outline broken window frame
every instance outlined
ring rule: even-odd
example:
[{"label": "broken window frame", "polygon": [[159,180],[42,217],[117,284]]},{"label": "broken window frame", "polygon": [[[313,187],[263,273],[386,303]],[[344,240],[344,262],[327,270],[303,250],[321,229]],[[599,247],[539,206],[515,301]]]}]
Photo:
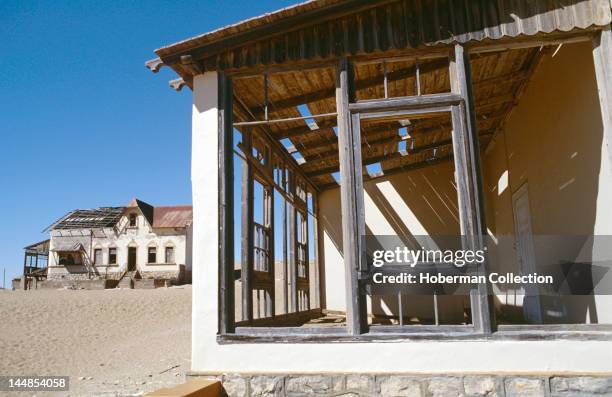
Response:
[{"label": "broken window frame", "polygon": [[[356,331],[351,336],[348,330],[324,328],[287,328],[281,329],[269,328],[240,330],[235,328],[233,317],[233,214],[232,113],[232,76],[219,72],[219,176],[219,217],[220,227],[219,262],[220,266],[219,289],[219,340],[223,342],[253,342],[294,341],[309,342],[343,340],[343,336],[348,336],[351,341],[370,341],[385,339],[400,339],[411,338],[409,333],[397,334],[395,329],[380,330],[375,327],[363,327],[358,323],[365,317],[358,315],[346,320]],[[453,144],[453,150],[460,146],[464,159],[469,161],[468,173],[475,184],[462,184],[463,195],[470,195],[470,222],[462,221],[462,229],[469,223],[469,229],[477,231],[484,223],[482,192],[478,186],[479,172],[477,142],[474,124],[474,114],[471,90],[469,56],[465,46],[457,44],[452,48],[453,64],[452,91],[461,95],[461,102],[455,106],[454,117],[464,118],[469,133],[462,138],[460,145]],[[501,325],[495,328],[488,294],[481,288],[474,293],[475,309],[473,316],[474,330],[465,335],[469,338],[492,335],[501,338],[521,338],[526,336],[547,339],[549,331],[557,331],[557,337],[590,339],[609,338],[611,326],[598,324],[560,325]],[[609,99],[612,95],[612,65],[605,57],[605,49],[612,45],[612,35],[609,28],[594,35],[585,35],[556,40],[536,40],[519,44],[518,48],[537,47],[544,44],[584,41],[592,41],[598,87],[605,95],[599,98],[603,114],[611,114],[605,110],[610,108]],[[338,127],[342,118],[346,118],[345,134],[349,136],[351,112],[349,108],[349,82],[347,60],[343,59],[338,70],[338,80],[345,82],[337,85],[336,95],[338,103],[343,102],[343,108],[337,107]],[[439,332],[418,327],[425,332],[427,339],[456,339],[464,336],[450,330]],[[482,52],[511,48],[503,45],[491,45],[478,50]],[[483,233],[481,229],[470,244],[482,244]],[[608,125],[606,129],[606,140],[611,141],[611,129]],[[350,273],[356,281],[358,273],[356,269]],[[599,331],[598,335],[590,335],[589,331]],[[363,299],[357,299],[357,309]],[[480,217],[474,216],[476,208]]]}]

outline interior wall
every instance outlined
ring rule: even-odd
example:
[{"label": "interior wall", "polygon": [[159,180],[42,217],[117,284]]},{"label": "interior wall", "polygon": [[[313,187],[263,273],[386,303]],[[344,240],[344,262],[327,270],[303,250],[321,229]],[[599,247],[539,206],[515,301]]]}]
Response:
[{"label": "interior wall", "polygon": [[[456,186],[454,180],[454,165],[451,161],[424,168],[364,182],[364,201],[366,233],[370,235],[397,235],[406,243],[414,236],[445,236],[456,235],[460,233]],[[329,310],[345,311],[345,275],[342,251],[342,223],[340,201],[340,188],[334,188],[321,193],[319,197],[320,234],[322,238],[325,281],[325,307]],[[407,295],[403,301],[404,317],[418,317],[433,322],[433,296]],[[463,321],[463,311],[464,299],[455,297],[440,299],[440,308],[441,322],[454,323]],[[375,315],[394,316],[398,314],[397,296],[380,296],[368,301],[369,312]]]},{"label": "interior wall", "polygon": [[[517,251],[514,244],[513,194],[527,183],[532,228],[535,239],[535,257],[538,265],[569,261],[592,262],[594,249],[593,235],[612,234],[611,214],[608,203],[612,203],[612,177],[603,140],[603,129],[594,71],[591,43],[566,44],[545,56],[502,131],[496,135],[483,156],[483,166],[487,211],[487,225],[494,244],[491,248],[492,270],[518,272]],[[608,322],[612,321],[610,307],[595,307],[593,297],[565,299],[567,314],[566,322]],[[497,291],[499,301],[504,303],[508,296],[504,291]],[[571,238],[545,237],[559,235],[576,237]],[[612,282],[609,274],[607,282]]]}]

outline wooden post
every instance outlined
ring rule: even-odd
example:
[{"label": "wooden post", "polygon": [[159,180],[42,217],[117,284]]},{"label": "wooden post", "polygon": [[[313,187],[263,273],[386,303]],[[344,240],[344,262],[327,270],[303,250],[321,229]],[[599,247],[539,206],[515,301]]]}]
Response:
[{"label": "wooden post", "polygon": [[593,40],[593,53],[596,79],[597,83],[604,131],[604,139],[607,149],[609,164],[612,170],[612,32],[610,24],[602,30]]},{"label": "wooden post", "polygon": [[[289,280],[290,310],[292,312],[299,312],[298,303],[297,272],[298,255],[297,238],[297,210],[294,205],[291,205],[289,209]],[[292,172],[289,177],[290,194],[294,199],[296,196],[296,175]]]},{"label": "wooden post", "polygon": [[[336,81],[336,96],[338,140],[341,182],[341,203],[344,259],[345,267],[347,319],[347,333],[354,335],[364,333],[367,327],[367,309],[365,303],[365,296],[361,293],[359,283],[359,272],[361,268],[361,240],[364,233],[363,183],[361,167],[361,141],[359,128],[351,128],[351,114],[349,110],[350,97],[354,99],[352,67],[347,59],[343,58],[339,64]],[[359,115],[355,115],[357,121]]]},{"label": "wooden post", "polygon": [[219,191],[218,195],[219,205],[219,323],[218,327],[220,335],[234,332],[234,309],[235,305],[234,298],[234,235],[233,231],[234,203],[234,197],[233,180],[234,176],[233,163],[232,89],[232,80],[219,71],[218,76],[218,102],[219,106],[218,137],[218,160],[219,166],[218,177]]},{"label": "wooden post", "polygon": [[27,252],[23,254],[25,255],[24,256],[23,273],[20,284],[21,284],[20,287],[21,289],[26,290],[27,288],[27,278],[26,274],[27,258]]},{"label": "wooden post", "polygon": [[267,203],[268,219],[268,263],[269,277],[271,281],[271,285],[268,298],[267,306],[268,316],[275,316],[275,250],[274,239],[275,235],[274,226],[274,187],[270,185],[267,189],[268,197]]},{"label": "wooden post", "polygon": [[[461,233],[463,237],[463,249],[478,250],[484,249],[484,238],[486,231],[486,224],[484,218],[484,198],[480,162],[480,152],[475,120],[471,82],[471,73],[469,55],[463,45],[456,44],[453,58],[450,65],[451,84],[452,92],[460,95],[464,101],[460,104],[452,107],[453,132],[452,130],[453,147],[457,184],[458,203]],[[478,284],[478,288],[471,291],[472,321],[476,330],[483,333],[488,334],[492,332],[492,324],[490,310],[489,292],[490,286],[486,284]],[[486,275],[486,261],[478,269],[479,274]]]},{"label": "wooden post", "polygon": [[314,267],[313,271],[314,279],[314,292],[313,303],[315,308],[321,308],[320,290],[321,290],[320,272],[319,245],[318,220],[318,194],[312,193],[313,213],[313,239]]},{"label": "wooden post", "polygon": [[[283,314],[289,313],[288,304],[288,257],[287,224],[288,221],[287,216],[287,199],[283,198],[282,206],[283,214],[283,240],[282,238],[283,246],[283,267],[282,272]],[[287,193],[287,168],[283,165],[281,178],[282,182],[283,190]]]},{"label": "wooden post", "polygon": [[[308,212],[302,214],[302,239],[305,247],[304,252],[305,272],[305,276],[308,281],[308,285],[310,288],[310,265],[309,250],[310,246],[309,242],[308,219]],[[305,309],[309,311],[311,307],[310,302],[310,289],[309,287],[305,296]],[[306,195],[306,203],[307,201],[307,193]]]},{"label": "wooden post", "polygon": [[[253,189],[253,171],[249,161],[243,160],[241,184],[242,189],[241,194],[241,214],[242,218],[241,253],[242,313],[242,321],[252,321],[253,317],[252,270],[253,272],[253,204],[254,200]],[[251,134],[246,128],[243,132],[243,139],[242,143],[246,152],[251,154],[252,148],[252,139]]]}]

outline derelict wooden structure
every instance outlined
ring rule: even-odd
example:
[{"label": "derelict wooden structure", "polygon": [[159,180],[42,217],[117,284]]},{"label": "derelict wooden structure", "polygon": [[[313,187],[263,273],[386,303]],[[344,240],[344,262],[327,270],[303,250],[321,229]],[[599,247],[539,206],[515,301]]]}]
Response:
[{"label": "derelict wooden structure", "polygon": [[[193,76],[208,71],[219,71],[219,220],[219,334],[224,335],[258,333],[254,326],[289,325],[319,314],[320,267],[317,254],[319,239],[314,237],[314,260],[309,259],[309,217],[317,223],[317,200],[320,192],[340,185],[346,294],[346,333],[353,336],[379,330],[368,324],[362,280],[367,268],[361,261],[365,231],[363,181],[444,162],[455,162],[460,227],[466,248],[483,248],[485,232],[480,154],[508,118],[544,54],[567,42],[593,41],[598,83],[602,89],[602,110],[611,108],[612,76],[610,57],[610,6],[608,1],[573,1],[561,8],[544,1],[437,2],[423,1],[346,1],[309,2],[157,50],[158,58],[146,64],[153,71],[168,65],[182,77],[170,83],[176,89],[192,85]],[[471,324],[464,326],[435,326],[429,332],[489,334],[495,329],[486,285],[471,291]],[[240,212],[241,216],[240,269],[234,269],[234,178],[233,159],[236,154],[242,160]],[[275,288],[275,193],[282,198],[282,289]],[[262,185],[262,222],[254,221],[254,183]],[[236,280],[240,281],[241,320],[235,320]],[[610,113],[604,115],[608,141],[611,128]],[[367,172],[366,166],[378,164],[380,172]],[[408,125],[411,132],[405,136],[397,132]],[[410,327],[401,326],[394,331],[413,332]],[[235,131],[239,132],[241,141],[234,143]],[[485,264],[478,271],[486,273]]]}]

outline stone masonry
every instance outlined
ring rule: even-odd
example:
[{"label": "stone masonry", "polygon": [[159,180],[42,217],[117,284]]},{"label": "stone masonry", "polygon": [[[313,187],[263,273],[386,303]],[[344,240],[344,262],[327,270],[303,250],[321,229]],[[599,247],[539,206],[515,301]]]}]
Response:
[{"label": "stone masonry", "polygon": [[334,374],[306,375],[248,375],[234,374],[212,375],[188,374],[188,379],[217,379],[222,382],[226,395],[230,397],[282,397],[333,396],[352,397],[367,396],[408,397],[564,397],[576,396],[595,397],[612,396],[612,377],[578,376],[539,376],[455,375],[451,376],[435,375],[366,375]]}]

